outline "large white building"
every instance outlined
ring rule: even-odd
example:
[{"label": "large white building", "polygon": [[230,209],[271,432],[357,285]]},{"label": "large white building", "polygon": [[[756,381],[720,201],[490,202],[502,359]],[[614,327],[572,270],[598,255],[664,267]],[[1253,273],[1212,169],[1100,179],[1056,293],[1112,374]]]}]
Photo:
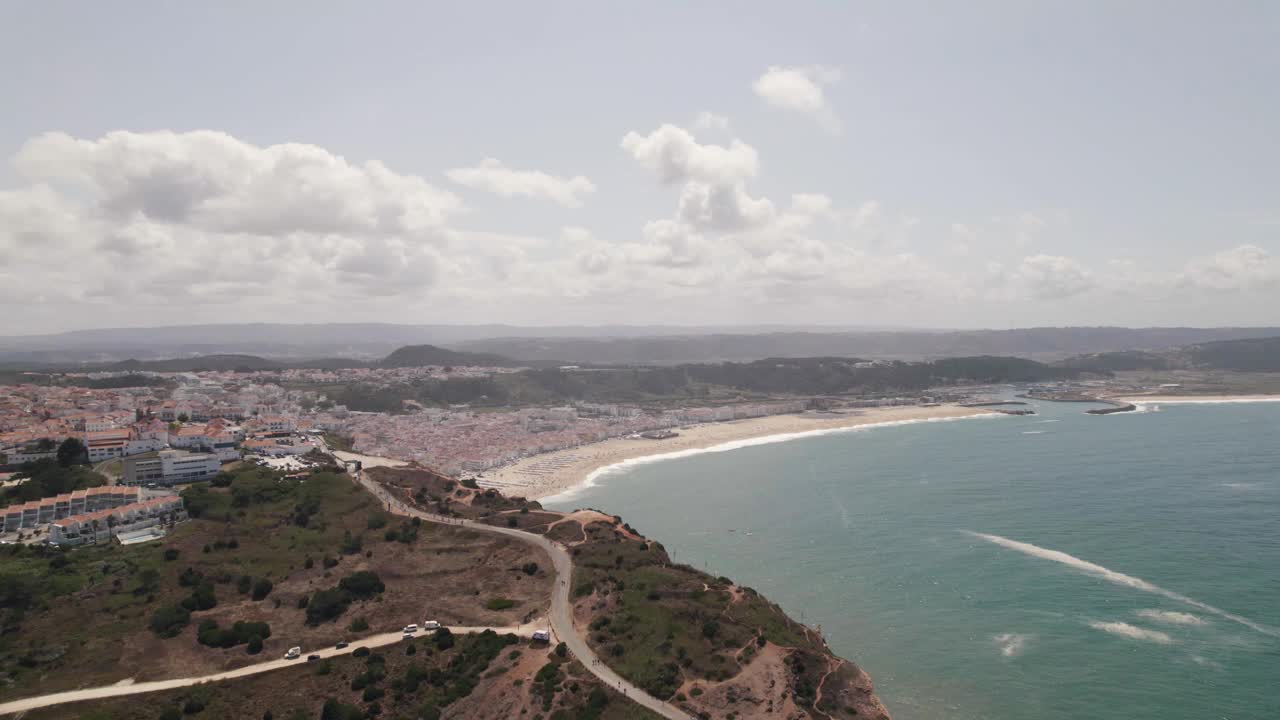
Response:
[{"label": "large white building", "polygon": [[178,450],[163,450],[153,455],[125,458],[124,463],[123,482],[130,485],[147,484],[171,485],[198,482],[211,478],[219,472],[221,464],[217,454],[191,453]]}]

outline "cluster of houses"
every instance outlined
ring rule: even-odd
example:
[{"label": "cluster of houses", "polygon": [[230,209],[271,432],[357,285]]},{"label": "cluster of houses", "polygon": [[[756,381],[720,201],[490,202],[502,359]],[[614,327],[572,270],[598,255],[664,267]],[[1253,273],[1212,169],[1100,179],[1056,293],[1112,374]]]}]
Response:
[{"label": "cluster of houses", "polygon": [[103,542],[112,538],[131,539],[153,536],[159,528],[187,519],[181,497],[171,493],[154,493],[138,487],[108,486],[91,488],[6,507],[0,510],[3,517],[3,532],[8,533],[31,531],[49,525],[49,542],[56,545],[74,545]]}]

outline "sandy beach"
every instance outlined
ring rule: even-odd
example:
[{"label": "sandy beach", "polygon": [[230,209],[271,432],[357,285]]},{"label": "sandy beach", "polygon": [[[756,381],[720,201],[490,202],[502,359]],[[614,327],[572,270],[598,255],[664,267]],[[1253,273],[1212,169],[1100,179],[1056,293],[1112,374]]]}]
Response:
[{"label": "sandy beach", "polygon": [[636,438],[617,438],[563,450],[536,455],[498,469],[485,472],[479,481],[482,486],[499,488],[506,495],[540,499],[561,494],[584,483],[593,472],[608,466],[645,457],[697,451],[737,442],[887,423],[949,419],[992,414],[989,409],[952,406],[876,408],[842,413],[789,414],[698,425],[677,429],[678,437],[659,440]]},{"label": "sandy beach", "polygon": [[1267,395],[1257,394],[1255,395],[1135,395],[1111,398],[1110,399],[1133,403],[1161,403],[1176,404],[1249,402],[1280,402],[1280,395]]}]

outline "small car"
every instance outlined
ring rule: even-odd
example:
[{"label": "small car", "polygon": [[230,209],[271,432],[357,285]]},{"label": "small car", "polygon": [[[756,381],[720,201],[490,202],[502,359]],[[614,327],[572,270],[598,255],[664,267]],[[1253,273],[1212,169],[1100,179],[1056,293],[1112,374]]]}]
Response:
[{"label": "small car", "polygon": [[441,627],[440,622],[432,620],[428,620],[423,622],[422,627],[425,630],[435,630]]},{"label": "small car", "polygon": [[406,634],[411,634],[417,632],[418,628],[417,624],[411,624],[404,627],[403,632]]},{"label": "small car", "polygon": [[319,660],[320,656],[317,654],[312,654],[308,656],[307,661],[310,662],[314,662]]},{"label": "small car", "polygon": [[285,655],[285,659],[291,660],[296,659],[300,656],[301,652],[301,648],[296,646],[289,649]]},{"label": "small car", "polygon": [[350,644],[346,641],[340,641],[335,645],[335,649],[345,649]]}]

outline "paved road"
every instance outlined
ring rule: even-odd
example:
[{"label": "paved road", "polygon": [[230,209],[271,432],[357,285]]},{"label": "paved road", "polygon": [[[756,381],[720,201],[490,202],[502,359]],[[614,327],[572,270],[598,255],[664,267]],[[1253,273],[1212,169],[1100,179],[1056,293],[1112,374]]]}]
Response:
[{"label": "paved road", "polygon": [[572,604],[569,597],[572,574],[572,558],[563,546],[541,535],[519,530],[452,518],[424,512],[403,504],[361,473],[360,481],[364,487],[381,499],[389,511],[402,515],[415,516],[429,521],[467,527],[474,530],[509,536],[543,549],[553,561],[555,576],[549,615],[551,630],[556,639],[563,642],[578,660],[593,674],[602,681],[625,695],[629,699],[671,720],[693,720],[690,716],[677,708],[650,695],[626,681],[605,665],[588,646],[584,633],[580,633],[573,623]]},{"label": "paved road", "polygon": [[[63,692],[12,701],[0,704],[0,715],[23,712],[35,709],[67,703],[146,693],[244,677],[307,663],[305,659],[300,658],[292,660],[276,659],[210,675],[127,684],[121,684]],[[402,641],[403,633],[398,631],[365,637],[354,641],[347,647],[342,649],[332,647],[304,652],[304,657],[313,654],[326,658],[347,654],[359,647],[380,647]],[[451,632],[458,634],[471,634],[491,630],[498,633],[513,634],[530,637],[534,629],[526,625],[513,627],[488,627],[460,626],[450,627]]]}]

